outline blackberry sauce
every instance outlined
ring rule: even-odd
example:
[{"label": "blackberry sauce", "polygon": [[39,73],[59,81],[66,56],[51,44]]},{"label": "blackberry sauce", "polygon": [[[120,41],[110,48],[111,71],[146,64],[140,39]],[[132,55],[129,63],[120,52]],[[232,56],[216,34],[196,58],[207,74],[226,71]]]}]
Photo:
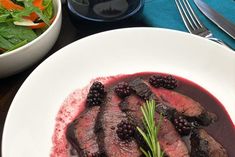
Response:
[{"label": "blackberry sauce", "polygon": [[[206,90],[200,86],[186,79],[176,76],[172,76],[177,79],[179,83],[177,88],[173,90],[175,91],[189,97],[195,101],[199,102],[207,111],[211,112],[216,114],[219,120],[213,124],[209,126],[204,128],[209,134],[225,148],[227,152],[229,157],[232,157],[235,153],[234,145],[235,137],[235,130],[234,125],[230,117],[221,102],[220,102],[212,95]],[[88,91],[91,84],[81,90],[78,89],[68,96],[62,105],[60,110],[56,118],[56,122],[55,129],[53,137],[53,145],[51,157],[61,156],[59,157],[69,157],[70,151],[69,145],[66,139],[65,134],[67,125],[71,122],[84,110],[85,106],[85,102]],[[168,74],[159,73],[155,73],[146,72],[142,73],[138,73],[130,75],[120,75],[108,77],[98,78],[90,82],[98,81],[102,82],[106,88],[110,88],[115,86],[120,82],[124,81],[128,81],[138,77],[140,77],[146,80],[153,74],[158,74],[164,76]]]}]

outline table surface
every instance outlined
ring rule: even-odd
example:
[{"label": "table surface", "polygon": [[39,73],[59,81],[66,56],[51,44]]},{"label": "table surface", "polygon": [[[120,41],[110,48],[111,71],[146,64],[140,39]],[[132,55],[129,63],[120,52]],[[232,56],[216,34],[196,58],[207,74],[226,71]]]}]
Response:
[{"label": "table surface", "polygon": [[[106,30],[98,30],[95,28],[84,29],[80,29],[76,27],[72,24],[71,20],[69,17],[67,9],[65,5],[63,5],[63,9],[62,16],[63,18],[61,31],[57,41],[53,47],[43,59],[28,69],[20,73],[10,77],[2,79],[0,79],[0,143],[2,140],[2,135],[5,119],[9,108],[14,97],[18,90],[25,80],[30,74],[37,66],[39,64],[48,57],[63,47],[77,40],[89,35],[96,33],[97,32],[104,31]],[[129,22],[119,27],[131,27],[142,26],[146,26],[144,23],[135,21],[129,21]],[[86,24],[83,24],[83,28],[86,28]],[[1,143],[0,144],[0,152],[1,152]],[[115,26],[113,29],[118,27]],[[108,29],[112,29],[112,26],[111,28]],[[0,157],[1,157],[1,153],[0,154]]]}]

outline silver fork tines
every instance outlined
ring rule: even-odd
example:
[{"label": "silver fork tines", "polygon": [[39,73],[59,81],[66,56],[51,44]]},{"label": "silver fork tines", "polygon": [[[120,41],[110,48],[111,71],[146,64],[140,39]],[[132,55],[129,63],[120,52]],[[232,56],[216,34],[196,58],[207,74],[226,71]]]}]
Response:
[{"label": "silver fork tines", "polygon": [[201,36],[218,43],[223,45],[227,47],[228,47],[224,42],[219,39],[213,37],[212,33],[205,27],[196,15],[193,10],[188,0],[175,0],[176,4],[177,7],[179,11],[185,25],[190,33]]},{"label": "silver fork tines", "polygon": [[189,0],[175,0],[177,7],[184,22],[186,26],[190,33],[198,35],[204,37],[211,37],[212,35],[210,31],[202,24],[194,12],[188,1]]}]

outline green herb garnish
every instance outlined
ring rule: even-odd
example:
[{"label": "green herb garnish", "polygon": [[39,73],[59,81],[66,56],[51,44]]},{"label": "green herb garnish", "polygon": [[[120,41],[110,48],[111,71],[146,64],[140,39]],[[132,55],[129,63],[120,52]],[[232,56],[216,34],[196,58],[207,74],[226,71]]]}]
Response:
[{"label": "green herb garnish", "polygon": [[149,148],[149,150],[144,150],[141,146],[140,149],[145,156],[148,157],[163,157],[164,153],[161,149],[160,146],[157,135],[159,131],[162,119],[162,115],[161,114],[160,119],[157,125],[155,123],[155,113],[156,105],[154,100],[150,100],[152,101],[146,101],[146,102],[142,107],[141,105],[141,110],[143,114],[143,117],[144,131],[138,127],[137,128],[138,131],[141,135],[148,146]]}]

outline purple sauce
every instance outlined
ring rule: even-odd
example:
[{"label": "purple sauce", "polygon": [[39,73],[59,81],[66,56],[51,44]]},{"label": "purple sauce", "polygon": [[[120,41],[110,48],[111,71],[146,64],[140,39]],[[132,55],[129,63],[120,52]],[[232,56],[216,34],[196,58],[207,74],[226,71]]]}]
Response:
[{"label": "purple sauce", "polygon": [[[228,156],[232,156],[235,152],[234,146],[235,136],[235,129],[230,117],[222,104],[216,98],[203,88],[196,84],[188,80],[177,76],[173,76],[179,81],[179,85],[174,91],[180,93],[189,97],[198,102],[207,110],[216,114],[218,118],[217,122],[205,128],[210,135],[217,141],[227,150]],[[70,94],[64,102],[57,116],[56,121],[56,125],[53,137],[53,147],[51,157],[57,157],[55,156],[65,157],[69,157],[68,153],[69,149],[68,143],[65,137],[65,133],[66,127],[71,121],[84,110],[84,101],[88,92],[89,85],[81,90],[77,90]],[[156,74],[165,75],[167,74],[157,73],[143,72],[145,73],[138,73],[131,75],[121,75],[103,78],[93,79],[98,80],[102,82],[106,86],[111,86],[116,84],[121,81],[127,80],[127,81],[131,78],[136,77],[140,77],[147,78],[151,75]]]}]

